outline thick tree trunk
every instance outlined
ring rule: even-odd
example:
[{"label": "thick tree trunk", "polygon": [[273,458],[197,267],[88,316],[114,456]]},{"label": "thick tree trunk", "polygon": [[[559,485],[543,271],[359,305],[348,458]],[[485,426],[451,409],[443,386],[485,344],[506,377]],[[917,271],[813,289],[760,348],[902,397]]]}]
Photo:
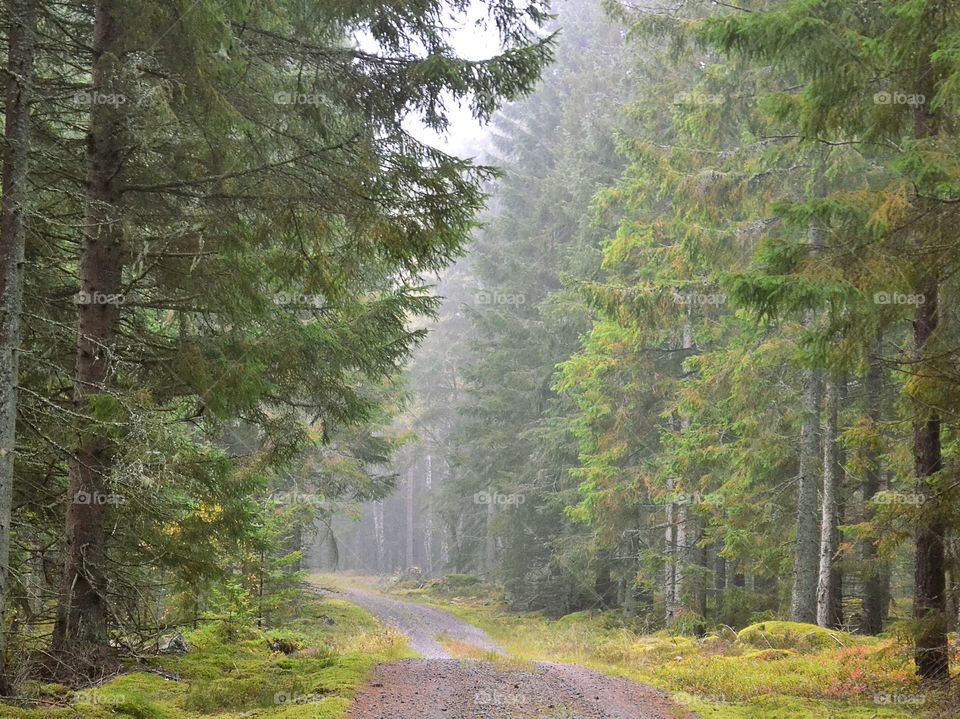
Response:
[{"label": "thick tree trunk", "polygon": [[0,212],[0,696],[13,694],[5,663],[10,577],[11,530],[16,432],[18,369],[26,229],[25,222],[30,144],[30,104],[32,95],[36,9],[34,0],[11,0],[8,4],[9,28],[2,187],[2,208]]},{"label": "thick tree trunk", "polygon": [[[794,555],[794,581],[791,600],[791,617],[793,621],[811,623],[816,622],[816,598],[818,574],[819,517],[818,498],[820,443],[819,434],[822,382],[820,370],[807,369],[802,372],[803,399],[803,422],[801,430],[799,481],[797,504],[797,528]],[[813,324],[813,313],[809,312],[806,321],[808,326]]]},{"label": "thick tree trunk", "polygon": [[[915,470],[920,492],[925,496],[924,512],[917,530],[915,571],[914,616],[920,623],[915,650],[915,661],[919,675],[925,679],[936,680],[949,679],[949,658],[947,638],[945,555],[945,527],[938,504],[929,480],[942,469],[941,422],[936,410],[922,409],[914,424],[914,444]],[[925,299],[916,306],[913,328],[914,361],[922,364],[926,358],[929,340],[937,329],[939,318],[939,266],[931,265],[920,270],[917,293]],[[919,103],[914,110],[914,135],[918,138],[934,137],[940,133],[939,110],[935,110],[931,103]],[[935,96],[933,67],[926,63],[922,77],[926,96]],[[928,252],[926,235],[920,234],[915,240],[917,256],[924,257]]]},{"label": "thick tree trunk", "polygon": [[[121,291],[122,250],[121,193],[118,176],[123,162],[124,143],[121,103],[95,102],[91,103],[88,148],[87,209],[79,266],[80,292],[77,299],[79,322],[75,375],[74,403],[78,412],[87,413],[94,398],[108,394],[112,383],[111,354],[118,315],[118,298]],[[81,645],[107,646],[107,611],[103,571],[105,556],[104,517],[105,478],[111,463],[111,444],[92,420],[82,430],[71,462],[66,515],[66,557],[53,640],[55,649],[64,650]],[[97,0],[94,31],[93,97],[122,96],[121,68],[124,34],[121,18],[122,6],[115,0]]]},{"label": "thick tree trunk", "polygon": [[[945,679],[949,678],[947,634],[945,556],[945,528],[929,479],[942,470],[941,431],[940,420],[936,412],[929,412],[927,416],[917,421],[914,430],[915,471],[920,491],[926,499],[924,507],[929,509],[920,520],[916,537],[914,617],[920,622],[915,651],[915,661],[919,674],[926,679]],[[935,277],[927,277],[921,288],[925,301],[917,306],[914,324],[914,350],[918,360],[924,357],[928,340],[936,329],[938,320],[938,283]]]},{"label": "thick tree trunk", "polygon": [[840,402],[842,379],[832,379],[827,383],[826,398],[826,418],[823,441],[823,489],[817,598],[817,624],[823,627],[839,628],[840,618],[836,613],[839,577],[834,567],[834,560],[839,544],[839,525],[838,512],[841,487],[841,467],[839,459],[838,434],[838,414]]},{"label": "thick tree trunk", "polygon": [[[875,542],[869,540],[862,543],[861,554],[865,569],[862,588],[862,615],[860,631],[865,634],[876,635],[882,631],[889,590],[889,569],[879,557]],[[866,409],[873,431],[879,431],[879,424],[882,418],[883,377],[880,363],[881,339],[878,335],[865,383]],[[863,501],[867,505],[881,488],[881,470],[879,452],[871,444],[866,459],[867,468],[863,485]],[[873,518],[873,513],[868,510],[866,518],[870,522]]]}]

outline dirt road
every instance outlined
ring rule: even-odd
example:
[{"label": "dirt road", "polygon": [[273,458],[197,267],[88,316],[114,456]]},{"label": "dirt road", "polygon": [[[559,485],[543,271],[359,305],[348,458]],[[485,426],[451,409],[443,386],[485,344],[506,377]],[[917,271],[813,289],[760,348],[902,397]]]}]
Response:
[{"label": "dirt road", "polygon": [[526,666],[451,658],[435,637],[439,634],[484,650],[503,654],[503,650],[480,630],[443,611],[360,590],[350,589],[332,595],[360,605],[373,613],[384,623],[411,637],[411,646],[424,657],[380,665],[368,686],[358,692],[348,719],[691,719],[694,715],[673,704],[665,693],[625,680],[606,676],[583,667],[540,662]]}]

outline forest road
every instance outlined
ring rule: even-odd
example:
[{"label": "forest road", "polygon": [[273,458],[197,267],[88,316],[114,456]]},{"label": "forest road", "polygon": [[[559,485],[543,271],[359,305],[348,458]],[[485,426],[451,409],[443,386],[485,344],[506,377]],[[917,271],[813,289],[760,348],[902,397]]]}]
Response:
[{"label": "forest road", "polygon": [[607,676],[581,666],[539,662],[526,665],[514,662],[494,662],[452,658],[436,638],[440,633],[447,639],[505,656],[505,652],[482,631],[444,611],[361,590],[348,589],[325,594],[357,604],[374,614],[385,624],[409,636],[411,645],[424,658],[403,660],[378,666],[367,686],[358,691],[347,719],[695,719],[696,715],[673,703],[666,693],[626,680]]}]

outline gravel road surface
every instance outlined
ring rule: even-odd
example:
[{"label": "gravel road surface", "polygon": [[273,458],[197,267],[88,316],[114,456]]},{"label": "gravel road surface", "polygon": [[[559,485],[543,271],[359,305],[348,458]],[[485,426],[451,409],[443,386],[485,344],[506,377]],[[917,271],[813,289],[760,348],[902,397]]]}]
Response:
[{"label": "gravel road surface", "polygon": [[504,654],[503,650],[482,631],[443,611],[362,590],[349,589],[331,594],[366,608],[386,624],[410,637],[411,647],[423,657],[384,664],[377,668],[369,684],[358,692],[347,719],[695,719],[695,715],[674,704],[665,693],[627,680],[606,676],[584,667],[541,662],[528,665],[451,658],[435,637],[440,633],[484,650]]}]

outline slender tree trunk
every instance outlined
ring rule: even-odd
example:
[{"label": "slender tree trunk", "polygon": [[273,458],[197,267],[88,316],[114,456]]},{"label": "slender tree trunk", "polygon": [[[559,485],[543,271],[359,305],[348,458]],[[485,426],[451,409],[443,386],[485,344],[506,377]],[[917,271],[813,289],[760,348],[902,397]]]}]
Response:
[{"label": "slender tree trunk", "polygon": [[[818,514],[818,493],[820,453],[820,408],[823,391],[822,374],[818,368],[803,369],[801,378],[803,415],[800,446],[796,541],[794,551],[794,580],[791,598],[791,620],[801,622],[812,623],[816,621],[820,522]],[[815,196],[823,196],[826,150],[821,146],[816,160],[817,170],[813,191]],[[811,224],[808,229],[808,242],[813,256],[819,253],[824,243],[824,231],[819,225]],[[803,323],[807,331],[814,329],[817,319],[816,310],[806,310]]]},{"label": "slender tree trunk", "polygon": [[[91,105],[88,144],[87,210],[79,265],[80,292],[77,303],[79,318],[76,359],[74,404],[78,412],[88,413],[91,402],[98,396],[109,394],[112,382],[111,353],[117,323],[122,264],[121,190],[118,177],[123,161],[124,146],[122,104],[93,101]],[[66,556],[54,635],[54,648],[64,650],[78,645],[107,646],[107,611],[103,573],[105,557],[104,514],[105,477],[111,464],[111,444],[92,421],[82,429],[70,467],[66,517]],[[92,79],[95,96],[122,95],[121,68],[124,38],[121,4],[114,0],[97,0],[95,12]]]},{"label": "slender tree trunk", "polygon": [[622,579],[623,585],[623,594],[622,605],[625,616],[632,617],[636,615],[637,606],[635,589],[634,585],[639,567],[639,549],[638,544],[640,527],[639,526],[627,535],[627,547],[626,556],[628,557],[626,570]]},{"label": "slender tree trunk", "polygon": [[715,597],[715,617],[719,617],[723,611],[724,607],[724,592],[726,587],[727,577],[727,563],[720,553],[723,550],[719,544],[714,544],[712,548],[713,552],[714,568],[714,574],[713,589]]},{"label": "slender tree trunk", "polygon": [[[679,591],[678,592],[679,557],[678,524],[676,516],[679,511],[679,505],[672,501],[665,506],[666,519],[665,538],[666,559],[664,569],[665,607],[665,620],[668,624],[674,619],[678,609]],[[674,483],[672,479],[668,481],[668,489],[672,494],[674,490]]]},{"label": "slender tree trunk", "polygon": [[826,420],[823,442],[823,490],[817,601],[817,624],[823,627],[836,628],[840,625],[836,612],[839,576],[834,567],[834,559],[838,549],[839,521],[838,517],[839,497],[841,489],[841,467],[839,459],[838,434],[838,414],[841,392],[841,379],[832,379],[827,383],[826,398]]},{"label": "slender tree trunk", "polygon": [[431,500],[432,478],[432,457],[429,453],[426,458],[425,491],[424,526],[424,535],[423,542],[425,558],[424,563],[424,571],[426,577],[431,577],[433,573],[433,522]]},{"label": "slender tree trunk", "polygon": [[18,369],[26,231],[25,212],[28,190],[30,143],[30,104],[32,96],[36,11],[35,0],[11,0],[8,4],[9,28],[2,185],[2,208],[0,212],[0,695],[12,695],[12,682],[6,670],[6,646],[10,576],[11,531],[16,433]]},{"label": "slender tree trunk", "polygon": [[[801,432],[799,483],[797,505],[797,532],[794,555],[794,583],[791,601],[791,617],[793,621],[811,623],[816,622],[816,598],[818,574],[819,517],[818,506],[818,476],[820,448],[819,432],[822,383],[820,370],[807,369],[802,372],[803,402],[804,417]],[[809,312],[805,322],[809,327],[813,322],[813,313]]]},{"label": "slender tree trunk", "polygon": [[[685,578],[684,566],[689,561],[688,538],[691,534],[689,497],[683,496],[678,503],[671,502],[667,509],[667,536],[668,562],[666,578],[667,587],[666,616],[667,623],[674,619],[682,603]],[[681,348],[686,352],[694,348],[693,327],[688,317],[682,328]],[[688,417],[681,417],[679,422],[674,421],[674,429],[682,433],[688,429],[690,422]],[[672,494],[676,488],[671,480],[669,488]]]},{"label": "slender tree trunk", "polygon": [[493,580],[496,566],[496,539],[494,530],[494,526],[496,514],[496,490],[490,486],[486,515],[485,549],[484,558],[484,573],[489,582]]},{"label": "slender tree trunk", "polygon": [[376,561],[375,565],[378,575],[384,574],[385,564],[385,545],[384,526],[383,501],[376,501],[373,507]]},{"label": "slender tree trunk", "polygon": [[[835,555],[832,567],[831,591],[829,596],[830,614],[834,621],[834,628],[843,628],[845,618],[843,605],[844,599],[844,567],[841,558]],[[845,462],[842,448],[840,452],[839,468],[838,493],[835,512],[836,518],[833,528],[833,546],[837,548],[838,553],[841,546],[841,525],[845,524],[846,501],[845,496],[845,480],[846,476],[844,468]]]},{"label": "slender tree trunk", "polygon": [[691,544],[698,571],[695,578],[694,609],[701,617],[707,616],[707,579],[709,567],[709,554],[707,546],[702,546],[704,526],[703,518],[694,514],[687,525],[692,538]]},{"label": "slender tree trunk", "polygon": [[[862,543],[861,554],[865,569],[862,593],[862,609],[861,632],[870,635],[876,635],[882,631],[889,586],[889,570],[885,563],[879,558],[876,543],[870,540]],[[878,432],[882,414],[883,379],[880,361],[882,339],[878,334],[865,383],[866,407],[869,419],[874,432]],[[863,485],[863,500],[866,505],[881,489],[881,459],[878,451],[872,444],[867,451],[866,463],[867,468]],[[866,520],[873,521],[873,513],[868,508]]]},{"label": "slender tree trunk", "polygon": [[414,481],[415,483],[414,464],[407,470],[407,478],[405,498],[405,513],[406,517],[405,528],[405,559],[406,569],[410,569],[416,565],[415,552],[415,543],[414,539],[415,527],[414,516],[415,490]]}]

